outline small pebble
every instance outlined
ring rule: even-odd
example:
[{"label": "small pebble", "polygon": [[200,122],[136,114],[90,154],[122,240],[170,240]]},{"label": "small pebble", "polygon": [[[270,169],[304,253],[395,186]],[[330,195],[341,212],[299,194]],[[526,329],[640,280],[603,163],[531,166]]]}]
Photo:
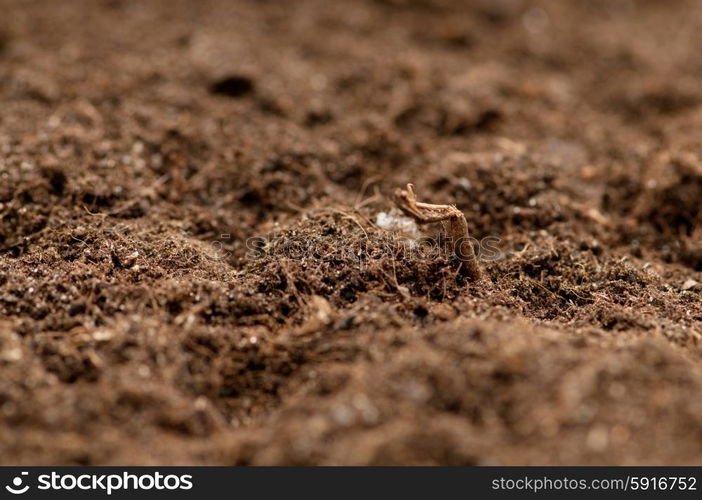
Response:
[{"label": "small pebble", "polygon": [[690,290],[700,285],[700,283],[695,280],[691,279],[685,281],[682,286],[681,289],[684,291]]}]

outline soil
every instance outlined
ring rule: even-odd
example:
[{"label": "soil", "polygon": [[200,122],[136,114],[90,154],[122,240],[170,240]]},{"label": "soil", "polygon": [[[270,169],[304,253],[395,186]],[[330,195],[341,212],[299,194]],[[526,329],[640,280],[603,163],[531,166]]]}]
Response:
[{"label": "soil", "polygon": [[[693,0],[649,1],[414,0],[298,1],[74,0],[70,2],[0,0],[0,456],[2,464],[702,464],[702,62],[702,3]],[[465,215],[472,238],[494,237],[500,252],[482,256],[482,281],[466,278],[453,254],[441,246],[437,225],[424,225],[420,241],[377,226],[376,216],[392,209],[391,192],[412,182],[422,202],[456,205]]]}]

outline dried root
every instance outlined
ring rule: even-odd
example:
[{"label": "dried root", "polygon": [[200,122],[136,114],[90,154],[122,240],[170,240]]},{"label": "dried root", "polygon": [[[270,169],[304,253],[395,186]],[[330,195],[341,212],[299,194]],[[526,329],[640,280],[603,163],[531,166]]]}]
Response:
[{"label": "dried root", "polygon": [[455,205],[440,205],[417,202],[413,184],[408,184],[406,189],[397,189],[394,194],[394,202],[399,209],[408,216],[413,218],[419,224],[433,223],[440,222],[452,247],[455,254],[461,262],[461,272],[473,280],[481,280],[481,271],[469,236],[467,222],[462,212]]}]

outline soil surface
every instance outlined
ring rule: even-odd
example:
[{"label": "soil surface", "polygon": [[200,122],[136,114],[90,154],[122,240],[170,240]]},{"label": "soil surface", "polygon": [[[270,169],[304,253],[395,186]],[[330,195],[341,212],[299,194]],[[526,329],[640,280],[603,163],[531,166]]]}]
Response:
[{"label": "soil surface", "polygon": [[[68,2],[0,0],[0,463],[18,464],[702,464],[702,59],[702,2],[694,1],[378,0],[374,1],[72,0]],[[391,192],[412,182],[421,202],[455,205],[465,214],[471,237],[494,243],[490,252],[480,243],[482,282],[465,276],[436,224],[422,225],[420,237],[386,229],[379,221],[393,218]]]}]

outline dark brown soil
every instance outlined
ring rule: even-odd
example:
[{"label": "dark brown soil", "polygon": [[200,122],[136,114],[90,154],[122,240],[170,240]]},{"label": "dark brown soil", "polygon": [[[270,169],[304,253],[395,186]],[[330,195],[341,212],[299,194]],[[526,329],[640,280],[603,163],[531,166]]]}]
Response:
[{"label": "dark brown soil", "polygon": [[[702,464],[702,62],[702,3],[697,1],[365,0],[353,1],[0,1],[0,463],[18,464]],[[392,208],[388,195],[411,181],[423,201],[455,204],[465,213],[472,237],[499,237],[500,258],[482,261],[483,283],[463,278],[451,253],[426,244],[441,236],[430,226],[420,247],[374,224],[378,213]]]}]

